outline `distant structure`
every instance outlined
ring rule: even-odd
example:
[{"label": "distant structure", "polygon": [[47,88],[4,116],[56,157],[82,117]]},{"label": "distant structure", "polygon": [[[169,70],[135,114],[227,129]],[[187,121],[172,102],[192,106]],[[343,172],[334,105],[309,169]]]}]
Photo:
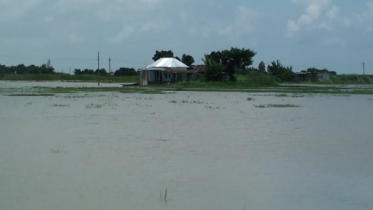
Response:
[{"label": "distant structure", "polygon": [[330,76],[329,72],[325,71],[319,71],[321,72],[317,72],[317,79],[320,81],[328,81],[330,80]]},{"label": "distant structure", "polygon": [[52,60],[48,59],[46,65],[47,68],[50,68],[51,66],[51,61]]},{"label": "distant structure", "polygon": [[183,75],[188,73],[187,69],[189,68],[188,66],[178,60],[174,58],[160,58],[160,59],[146,67],[146,69],[144,69],[140,70],[140,85],[157,84],[167,84],[176,82],[182,80]]},{"label": "distant structure", "polygon": [[320,81],[329,81],[330,79],[330,75],[329,71],[325,70],[316,70],[314,71],[303,71],[295,73],[294,74],[294,79],[298,81],[301,81],[312,80],[316,79]]}]

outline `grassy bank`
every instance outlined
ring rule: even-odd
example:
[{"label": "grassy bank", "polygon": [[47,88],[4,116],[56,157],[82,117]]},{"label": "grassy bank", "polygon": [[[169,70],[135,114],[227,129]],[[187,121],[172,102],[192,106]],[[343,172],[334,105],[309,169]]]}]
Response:
[{"label": "grassy bank", "polygon": [[330,76],[330,80],[326,81],[316,81],[312,82],[312,81],[303,82],[301,83],[314,84],[338,84],[342,85],[355,84],[373,84],[373,75],[358,75],[352,74],[350,75],[332,75]]},{"label": "grassy bank", "polygon": [[197,81],[183,82],[176,84],[172,85],[173,87],[178,88],[209,88],[230,89],[239,89],[252,88],[273,87],[277,87],[278,85],[276,81],[270,76],[266,74],[259,73],[253,72],[251,72],[247,75],[238,75],[237,80],[236,82],[217,82]]},{"label": "grassy bank", "polygon": [[108,76],[86,75],[79,75],[57,74],[33,74],[17,75],[14,74],[10,75],[0,75],[0,80],[13,81],[69,81],[74,82],[72,81],[89,82],[101,80],[99,81],[103,82],[139,82],[139,77],[137,76],[120,77],[112,76]]},{"label": "grassy bank", "polygon": [[[36,87],[25,89],[20,88],[18,89],[0,89],[0,94],[11,96],[38,96],[44,94],[48,95],[49,94],[80,93],[97,92],[109,92],[147,94],[157,94],[172,93],[176,91],[190,91],[213,92],[235,92],[258,93],[276,93],[278,97],[303,97],[303,94],[317,94],[340,95],[345,95],[362,94],[373,95],[373,89],[353,88],[324,87],[313,87],[291,86],[265,87],[240,88],[212,87],[184,87],[184,88],[169,86],[157,86],[135,87],[120,87],[118,84],[118,87],[57,87],[53,88],[49,87]],[[287,95],[289,94],[296,94],[294,95]]]},{"label": "grassy bank", "polygon": [[332,84],[373,84],[373,75],[334,75],[333,77],[332,75],[329,82]]}]

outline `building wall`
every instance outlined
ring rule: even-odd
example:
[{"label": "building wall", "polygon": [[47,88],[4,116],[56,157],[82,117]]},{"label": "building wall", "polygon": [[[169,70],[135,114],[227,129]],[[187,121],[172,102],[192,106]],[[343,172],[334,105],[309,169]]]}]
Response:
[{"label": "building wall", "polygon": [[[149,83],[160,83],[161,80],[163,83],[167,83],[171,82],[176,81],[177,76],[175,76],[176,74],[164,72],[165,71],[147,71],[147,78]],[[161,76],[162,78],[162,79],[160,78]]]},{"label": "building wall", "polygon": [[326,81],[330,79],[329,73],[318,73],[317,76],[318,80]]}]

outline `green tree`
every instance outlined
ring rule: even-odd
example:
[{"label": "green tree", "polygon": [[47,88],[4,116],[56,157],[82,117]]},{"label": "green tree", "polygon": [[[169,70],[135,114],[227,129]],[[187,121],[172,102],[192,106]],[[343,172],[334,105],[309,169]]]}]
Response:
[{"label": "green tree", "polygon": [[138,75],[138,71],[137,73],[136,70],[133,68],[129,68],[123,67],[121,68],[114,73],[114,76],[134,76]]},{"label": "green tree", "polygon": [[269,74],[270,74],[276,78],[281,80],[282,81],[292,81],[294,78],[294,74],[292,70],[294,68],[291,66],[287,67],[283,66],[280,60],[276,60],[278,61],[273,61],[268,67],[267,69]]},{"label": "green tree", "polygon": [[82,73],[81,69],[75,69],[74,71],[74,75],[81,75]]},{"label": "green tree", "polygon": [[266,72],[266,66],[264,62],[262,61],[261,61],[258,66],[259,71],[262,72]]},{"label": "green tree", "polygon": [[152,59],[155,61],[159,60],[161,58],[172,58],[174,57],[174,53],[170,50],[168,51],[156,51]]},{"label": "green tree", "polygon": [[182,57],[181,62],[182,62],[187,65],[187,66],[192,67],[193,63],[195,62],[194,58],[190,55],[183,54]]},{"label": "green tree", "polygon": [[107,71],[103,68],[98,71],[97,69],[94,73],[95,75],[106,76],[108,75]]},{"label": "green tree", "polygon": [[253,63],[253,58],[256,54],[257,53],[249,49],[241,48],[243,49],[237,48],[232,48],[228,50],[219,51],[215,52],[211,52],[207,57],[212,60],[218,63],[221,63],[224,67],[224,71],[229,77],[231,81],[236,81],[238,77],[234,75],[240,73],[240,72],[245,73],[246,69]]},{"label": "green tree", "polygon": [[206,54],[204,59],[202,59],[204,63],[206,66],[205,79],[208,81],[212,81],[216,82],[223,81],[224,79],[223,70],[224,72],[224,67],[221,63],[221,62],[219,63],[212,59],[207,55]]}]

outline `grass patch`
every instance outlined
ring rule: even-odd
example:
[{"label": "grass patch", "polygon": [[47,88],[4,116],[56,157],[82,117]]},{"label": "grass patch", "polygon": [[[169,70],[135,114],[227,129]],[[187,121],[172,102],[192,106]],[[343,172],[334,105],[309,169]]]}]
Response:
[{"label": "grass patch", "polygon": [[290,97],[295,98],[302,98],[306,96],[302,94],[301,94],[294,94]]},{"label": "grass patch", "polygon": [[52,107],[68,107],[71,105],[67,104],[56,104],[52,105]]},{"label": "grass patch", "polygon": [[73,81],[84,82],[95,82],[99,81],[103,83],[113,82],[124,83],[131,83],[138,82],[139,80],[139,76],[125,76],[121,77],[113,76],[109,76],[87,75],[80,75],[58,74],[26,74],[22,75],[14,74],[9,74],[7,75],[0,75],[0,80],[15,81],[70,81],[75,82]]},{"label": "grass patch", "polygon": [[226,107],[222,108],[218,106],[205,106],[206,109],[213,110],[222,109],[226,109],[224,108]]},{"label": "grass patch", "polygon": [[275,97],[289,97],[289,95],[285,93],[281,93],[283,94],[276,94]]},{"label": "grass patch", "polygon": [[123,93],[131,93],[136,94],[134,93],[139,94],[163,94],[165,93],[161,90],[157,89],[151,89],[137,88],[125,89],[121,88],[123,89],[118,92]]},{"label": "grass patch", "polygon": [[267,107],[270,108],[293,108],[300,107],[299,105],[291,104],[268,104]]},{"label": "grass patch", "polygon": [[254,105],[255,108],[266,108],[266,105]]},{"label": "grass patch", "polygon": [[47,93],[43,94],[44,93],[37,93],[33,94],[29,93],[31,94],[25,93],[22,93],[18,94],[11,94],[7,96],[18,97],[26,96],[35,97],[42,97],[55,96],[55,94],[51,94]]},{"label": "grass patch", "polygon": [[257,108],[295,108],[300,107],[300,105],[290,104],[269,104],[267,105],[253,105]]},{"label": "grass patch", "polygon": [[85,106],[87,110],[88,109],[95,109],[102,108],[102,105],[98,104],[94,104],[92,103],[90,104]]},{"label": "grass patch", "polygon": [[186,100],[183,100],[179,102],[176,100],[171,100],[168,102],[173,103],[177,104],[175,103],[187,104],[205,104],[204,102],[197,100],[190,101]]}]

